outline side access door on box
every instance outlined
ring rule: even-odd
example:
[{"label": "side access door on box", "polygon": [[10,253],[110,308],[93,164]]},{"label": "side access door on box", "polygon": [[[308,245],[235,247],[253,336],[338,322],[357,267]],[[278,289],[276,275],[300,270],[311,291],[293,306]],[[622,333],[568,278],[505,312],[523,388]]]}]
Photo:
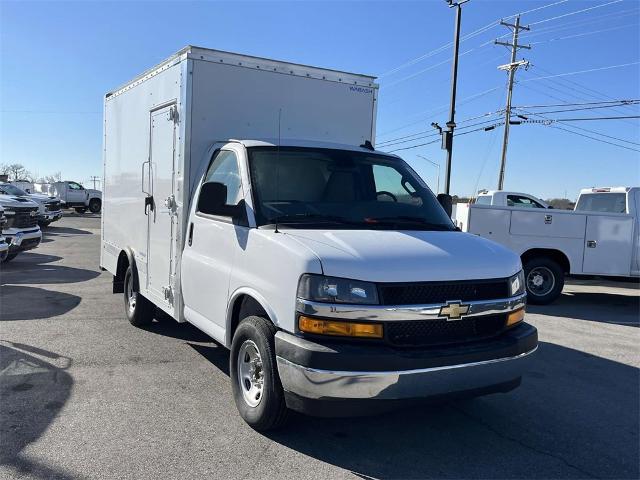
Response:
[{"label": "side access door on box", "polygon": [[146,286],[147,292],[159,300],[158,306],[164,307],[166,311],[171,311],[174,300],[173,284],[174,268],[174,252],[177,228],[175,193],[176,169],[176,131],[178,116],[175,102],[156,108],[150,112],[149,160],[143,166],[143,189],[147,196],[145,200],[145,212],[147,216],[147,282]]},{"label": "side access door on box", "polygon": [[583,266],[583,273],[616,276],[630,276],[633,253],[634,218],[630,215],[621,214],[611,215],[592,215],[587,217]]}]

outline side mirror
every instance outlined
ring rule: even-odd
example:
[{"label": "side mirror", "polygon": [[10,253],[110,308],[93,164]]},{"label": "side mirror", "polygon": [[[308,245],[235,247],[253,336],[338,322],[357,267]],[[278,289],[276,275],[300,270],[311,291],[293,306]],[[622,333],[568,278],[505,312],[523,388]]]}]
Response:
[{"label": "side mirror", "polygon": [[230,217],[234,220],[241,220],[245,218],[246,212],[244,201],[239,202],[238,205],[227,205],[227,186],[218,182],[209,182],[203,184],[200,191],[197,208],[198,212],[210,215]]},{"label": "side mirror", "polygon": [[452,211],[452,196],[448,194],[442,193],[441,193],[437,195],[437,199],[449,217],[451,217]]}]

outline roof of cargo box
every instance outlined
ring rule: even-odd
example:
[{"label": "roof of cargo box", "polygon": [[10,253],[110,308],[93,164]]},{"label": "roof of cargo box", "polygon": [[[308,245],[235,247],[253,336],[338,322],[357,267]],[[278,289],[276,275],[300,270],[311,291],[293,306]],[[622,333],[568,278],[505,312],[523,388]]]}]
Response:
[{"label": "roof of cargo box", "polygon": [[264,70],[284,74],[318,79],[328,81],[338,82],[372,88],[379,88],[374,82],[375,76],[353,73],[276,60],[253,56],[193,46],[189,45],[155,66],[145,71],[131,80],[106,94],[106,98],[117,95],[156,75],[166,69],[188,58],[230,65],[247,68]]}]

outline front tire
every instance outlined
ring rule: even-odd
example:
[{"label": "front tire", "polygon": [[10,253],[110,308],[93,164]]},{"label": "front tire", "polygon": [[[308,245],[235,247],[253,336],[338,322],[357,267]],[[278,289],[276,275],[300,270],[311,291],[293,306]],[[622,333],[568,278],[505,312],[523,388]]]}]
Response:
[{"label": "front tire", "polygon": [[89,204],[89,208],[90,212],[96,214],[100,212],[101,210],[101,200],[96,198],[90,200]]},{"label": "front tire", "polygon": [[134,281],[133,269],[130,265],[125,273],[124,284],[124,300],[125,314],[130,323],[137,327],[145,326],[151,323],[153,319],[155,309],[152,303],[150,302],[139,293]]},{"label": "front tire", "polygon": [[38,223],[41,228],[45,228],[49,226],[52,222],[50,221],[43,221]]},{"label": "front tire", "polygon": [[284,397],[284,392],[278,374],[275,353],[274,339],[276,330],[270,321],[262,317],[250,316],[241,321],[234,335],[231,347],[230,364],[230,374],[234,399],[238,410],[244,421],[254,429],[260,431],[272,430],[281,426],[286,422],[288,411]]},{"label": "front tire", "polygon": [[554,302],[560,295],[564,285],[564,273],[563,269],[557,262],[550,258],[546,257],[536,257],[526,262],[524,266],[525,281],[527,292],[527,303],[545,305]]}]

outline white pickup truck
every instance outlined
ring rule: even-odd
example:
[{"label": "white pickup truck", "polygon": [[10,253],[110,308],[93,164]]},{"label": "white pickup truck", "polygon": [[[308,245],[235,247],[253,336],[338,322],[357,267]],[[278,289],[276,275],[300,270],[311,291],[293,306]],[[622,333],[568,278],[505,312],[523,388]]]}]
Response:
[{"label": "white pickup truck", "polygon": [[463,230],[495,241],[508,247],[520,256],[524,266],[529,303],[545,304],[552,302],[561,294],[566,274],[623,277],[640,277],[640,187],[616,187],[586,189],[582,190],[574,211],[539,208],[485,205],[476,203],[471,205],[457,204],[454,223]]},{"label": "white pickup truck", "polygon": [[496,190],[482,190],[476,195],[475,204],[522,208],[551,208],[548,204],[541,199],[525,193]]},{"label": "white pickup truck", "polygon": [[100,213],[102,206],[102,192],[94,189],[88,189],[79,183],[74,181],[62,181],[48,184],[34,184],[34,191],[58,197],[65,208],[73,208],[79,213],[84,213],[88,210],[93,213]]},{"label": "white pickup truck", "polygon": [[113,293],[124,293],[124,314],[134,326],[149,324],[158,308],[180,322],[188,321],[230,350],[230,376],[235,402],[242,418],[255,429],[265,430],[282,424],[289,409],[320,415],[341,416],[366,413],[396,406],[398,402],[451,395],[475,395],[509,391],[517,386],[537,347],[537,329],[524,322],[524,279],[519,258],[501,245],[457,231],[429,188],[401,158],[373,150],[377,89],[372,77],[189,46],[105,97],[104,196],[100,266],[113,274]]},{"label": "white pickup truck", "polygon": [[25,197],[3,194],[0,191],[0,206],[3,210],[5,221],[1,228],[2,228],[1,234],[5,239],[8,246],[8,250],[0,259],[4,263],[13,260],[20,252],[36,248],[41,243],[42,235],[38,222],[38,214],[39,208],[37,204]]}]

